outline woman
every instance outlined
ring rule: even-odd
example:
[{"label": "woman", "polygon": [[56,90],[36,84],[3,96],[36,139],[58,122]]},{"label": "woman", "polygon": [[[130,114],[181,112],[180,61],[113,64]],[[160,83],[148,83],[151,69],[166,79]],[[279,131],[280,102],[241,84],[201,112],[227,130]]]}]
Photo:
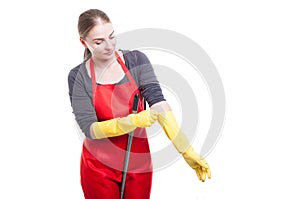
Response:
[{"label": "woman", "polygon": [[[120,189],[122,181],[125,154],[129,132],[133,132],[133,137],[124,193],[124,199],[145,199],[150,198],[152,179],[152,162],[145,127],[151,126],[157,119],[168,137],[187,162],[196,172],[199,179],[203,181],[210,176],[210,170],[206,161],[195,152],[184,135],[180,130],[171,109],[165,99],[150,63],[146,56],[138,51],[115,51],[116,43],[113,26],[108,16],[102,11],[95,9],[91,9],[86,11],[79,16],[78,27],[81,42],[85,49],[84,62],[71,70],[68,78],[71,103],[76,120],[86,137],[84,141],[81,159],[81,183],[85,198],[91,199],[102,198],[116,199],[120,197]],[[137,114],[133,114],[132,106],[134,99],[138,100]],[[144,110],[144,98],[149,106],[150,110]]]}]

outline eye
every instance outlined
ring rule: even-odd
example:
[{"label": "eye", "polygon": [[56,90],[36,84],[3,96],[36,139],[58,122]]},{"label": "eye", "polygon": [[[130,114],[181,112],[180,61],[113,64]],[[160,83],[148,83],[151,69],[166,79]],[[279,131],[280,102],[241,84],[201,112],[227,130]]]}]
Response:
[{"label": "eye", "polygon": [[94,44],[98,45],[102,44],[102,41],[98,41]]}]

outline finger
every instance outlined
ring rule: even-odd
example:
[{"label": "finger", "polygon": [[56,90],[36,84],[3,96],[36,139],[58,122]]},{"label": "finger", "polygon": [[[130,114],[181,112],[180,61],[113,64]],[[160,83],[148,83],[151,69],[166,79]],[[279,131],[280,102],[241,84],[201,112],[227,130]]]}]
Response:
[{"label": "finger", "polygon": [[197,171],[196,172],[198,176],[199,180],[201,180],[203,183],[205,180],[205,172],[204,172],[199,168],[195,170]]},{"label": "finger", "polygon": [[209,167],[206,172],[207,172],[207,175],[210,180],[211,178],[211,171]]},{"label": "finger", "polygon": [[209,168],[209,167],[206,161],[205,161],[201,156],[199,161],[198,159],[198,164],[202,167],[206,168],[205,169]]},{"label": "finger", "polygon": [[196,172],[198,179],[202,181],[200,172],[196,170]]},{"label": "finger", "polygon": [[158,119],[156,115],[151,115],[150,119],[151,118],[154,122],[155,121]]},{"label": "finger", "polygon": [[201,171],[203,172],[201,172],[202,177],[202,181],[203,183],[206,179],[206,172]]},{"label": "finger", "polygon": [[211,171],[209,165],[208,168],[206,168],[202,167],[202,170],[206,173],[208,178],[210,179],[211,177]]}]

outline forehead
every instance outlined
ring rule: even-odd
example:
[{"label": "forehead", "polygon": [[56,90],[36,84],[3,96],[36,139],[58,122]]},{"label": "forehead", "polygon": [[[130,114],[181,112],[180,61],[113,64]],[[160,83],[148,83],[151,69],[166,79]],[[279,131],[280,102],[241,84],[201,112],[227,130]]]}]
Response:
[{"label": "forehead", "polygon": [[100,18],[98,21],[97,19],[97,24],[91,29],[87,35],[87,38],[91,39],[100,38],[105,38],[109,36],[113,31],[114,30],[112,25],[111,23],[103,22]]}]

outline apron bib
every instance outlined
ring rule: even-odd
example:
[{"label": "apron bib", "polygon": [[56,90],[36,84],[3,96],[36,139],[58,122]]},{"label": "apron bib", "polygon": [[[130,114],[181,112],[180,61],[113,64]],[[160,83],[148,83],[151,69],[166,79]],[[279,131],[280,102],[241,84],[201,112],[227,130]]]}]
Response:
[{"label": "apron bib", "polygon": [[[122,84],[102,84],[98,85],[96,82],[93,60],[90,60],[90,67],[92,83],[93,97],[93,102],[97,115],[98,121],[109,120],[118,117],[125,117],[132,112],[132,108],[135,94],[139,94],[139,99],[138,112],[144,110],[144,106],[141,94],[134,80],[120,56],[115,51],[117,59],[123,70],[128,81]],[[84,141],[84,146],[92,156],[103,164],[113,169],[121,171],[123,170],[128,134],[97,140],[93,140],[86,138]],[[132,146],[128,168],[128,172],[137,173],[152,172],[152,164],[148,140],[145,128],[136,128],[132,142]]]}]

